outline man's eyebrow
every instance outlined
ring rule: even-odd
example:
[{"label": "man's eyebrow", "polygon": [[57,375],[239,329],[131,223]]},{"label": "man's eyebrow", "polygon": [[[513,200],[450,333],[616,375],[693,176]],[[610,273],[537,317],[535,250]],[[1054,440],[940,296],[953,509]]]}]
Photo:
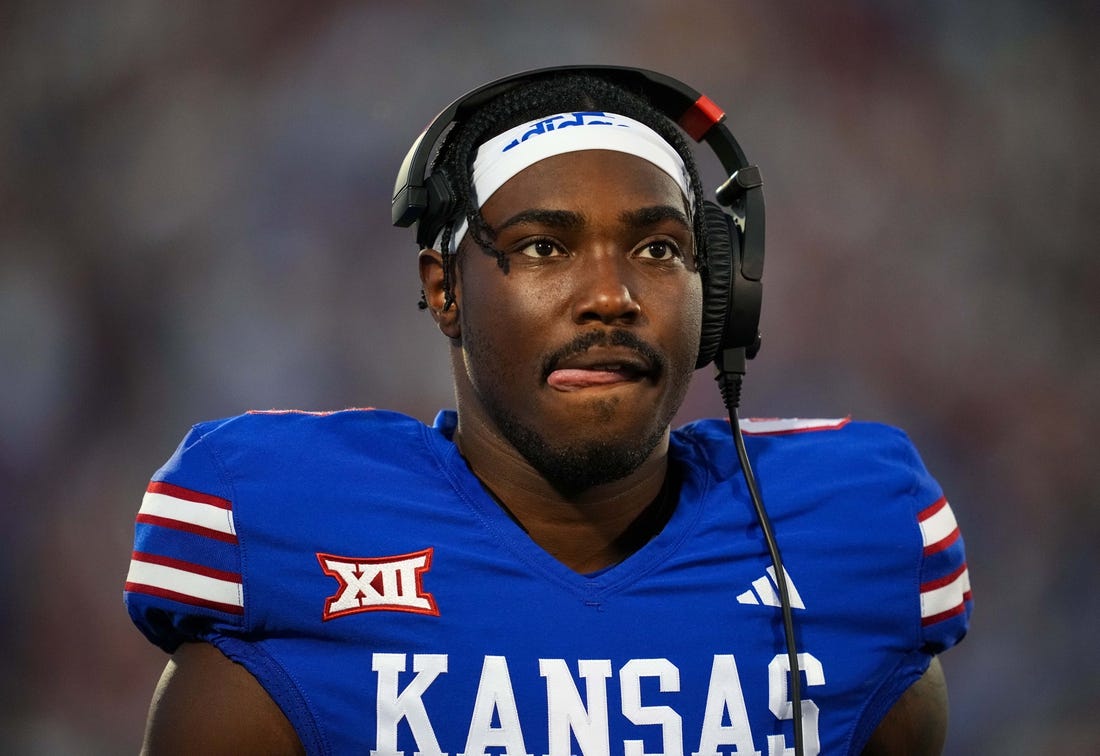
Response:
[{"label": "man's eyebrow", "polygon": [[496,227],[497,233],[512,226],[529,223],[562,230],[574,230],[584,226],[586,219],[584,215],[577,212],[565,210],[555,210],[534,208],[522,211],[512,216]]},{"label": "man's eyebrow", "polygon": [[691,223],[682,209],[667,205],[658,205],[623,211],[620,215],[620,219],[624,224],[636,227],[644,227],[653,226],[667,220],[672,220],[682,224],[686,229],[691,229]]},{"label": "man's eyebrow", "polygon": [[[531,208],[520,212],[512,216],[496,227],[497,233],[510,227],[523,224],[532,224],[559,230],[576,230],[584,227],[588,218],[582,213],[574,211]],[[637,228],[643,228],[653,226],[668,220],[675,221],[690,230],[692,224],[682,209],[668,205],[657,205],[627,210],[619,214],[619,219],[624,225]]]}]

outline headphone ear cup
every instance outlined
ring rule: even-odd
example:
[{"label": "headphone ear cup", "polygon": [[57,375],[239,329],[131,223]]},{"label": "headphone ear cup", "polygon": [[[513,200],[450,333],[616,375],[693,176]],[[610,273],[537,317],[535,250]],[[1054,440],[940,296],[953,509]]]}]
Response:
[{"label": "headphone ear cup", "polygon": [[425,187],[427,191],[427,204],[418,223],[417,234],[417,240],[423,249],[434,245],[438,236],[445,224],[451,220],[457,205],[457,200],[446,175],[441,172],[435,172],[425,178]]},{"label": "headphone ear cup", "polygon": [[732,310],[733,280],[735,273],[735,255],[732,234],[736,233],[731,220],[717,204],[705,200],[703,204],[704,222],[704,253],[706,268],[704,279],[703,311],[699,352],[695,369],[701,368],[713,361],[723,344],[729,315]]}]

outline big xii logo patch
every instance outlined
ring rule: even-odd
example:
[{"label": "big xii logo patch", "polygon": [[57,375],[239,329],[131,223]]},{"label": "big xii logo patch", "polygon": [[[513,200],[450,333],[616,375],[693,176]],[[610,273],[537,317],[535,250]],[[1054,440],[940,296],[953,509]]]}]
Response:
[{"label": "big xii logo patch", "polygon": [[431,547],[421,551],[401,555],[381,557],[345,557],[322,553],[316,555],[323,571],[338,581],[339,585],[337,592],[326,600],[323,617],[325,621],[338,617],[361,612],[376,611],[395,611],[434,615],[439,614],[434,597],[424,591],[422,583],[424,573],[430,569],[433,551]]}]

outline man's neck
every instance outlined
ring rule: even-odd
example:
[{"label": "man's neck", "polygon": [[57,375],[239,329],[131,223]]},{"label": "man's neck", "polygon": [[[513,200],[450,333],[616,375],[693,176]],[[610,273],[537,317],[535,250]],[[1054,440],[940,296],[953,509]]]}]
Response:
[{"label": "man's neck", "polygon": [[556,489],[498,434],[477,421],[463,423],[461,415],[454,439],[471,470],[497,502],[529,535],[537,544],[568,567],[580,573],[594,572],[620,562],[639,548],[662,528],[674,509],[679,487],[668,482],[667,445],[662,445],[636,470],[624,478],[566,496]]}]

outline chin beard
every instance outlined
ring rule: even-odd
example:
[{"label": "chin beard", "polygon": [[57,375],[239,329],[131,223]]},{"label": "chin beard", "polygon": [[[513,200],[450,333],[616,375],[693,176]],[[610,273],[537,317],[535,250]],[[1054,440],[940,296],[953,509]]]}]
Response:
[{"label": "chin beard", "polygon": [[650,437],[625,439],[617,443],[600,440],[570,442],[555,444],[533,430],[510,417],[497,416],[496,422],[503,435],[520,454],[564,497],[571,498],[591,488],[623,478],[638,469],[664,438],[665,424],[659,424]]},{"label": "chin beard", "polygon": [[[564,498],[570,499],[592,488],[624,478],[637,470],[663,441],[670,424],[687,393],[692,374],[690,369],[679,371],[670,368],[666,357],[628,331],[579,336],[548,359],[547,370],[555,360],[598,344],[610,344],[630,347],[647,356],[654,369],[670,381],[669,392],[648,430],[617,438],[601,437],[597,431],[595,439],[579,440],[550,437],[522,421],[499,400],[494,389],[478,390],[474,381],[470,387],[478,396],[487,414],[507,442]],[[477,336],[465,335],[465,349],[481,363],[490,363],[494,355]],[[604,402],[593,409],[596,426],[611,421],[617,411],[615,402]],[[464,334],[476,334],[478,329],[464,328]]]}]

